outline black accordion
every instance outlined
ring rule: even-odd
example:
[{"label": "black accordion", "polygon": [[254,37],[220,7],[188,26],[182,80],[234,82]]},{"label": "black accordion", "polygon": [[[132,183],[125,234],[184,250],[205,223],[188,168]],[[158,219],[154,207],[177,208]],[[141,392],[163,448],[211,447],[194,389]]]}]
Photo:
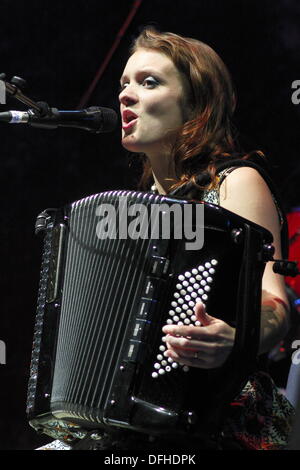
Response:
[{"label": "black accordion", "polygon": [[[87,197],[57,210],[47,210],[38,217],[36,228],[44,234],[44,243],[27,401],[27,411],[30,424],[40,432],[52,435],[51,426],[75,430],[80,438],[88,432],[123,430],[177,439],[183,436],[197,436],[218,428],[230,403],[239,392],[256,366],[259,339],[261,280],[265,264],[270,257],[272,237],[267,230],[216,205],[133,191],[110,191]],[[220,318],[236,328],[235,343],[231,354],[222,367],[209,370],[182,366],[166,356],[162,327],[166,324],[198,325],[193,309],[196,301],[202,301],[210,315]]]}]

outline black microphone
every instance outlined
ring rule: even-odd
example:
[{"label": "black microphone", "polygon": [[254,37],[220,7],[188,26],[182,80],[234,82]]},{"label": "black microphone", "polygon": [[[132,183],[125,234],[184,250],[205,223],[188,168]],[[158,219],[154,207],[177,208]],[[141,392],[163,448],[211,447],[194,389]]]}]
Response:
[{"label": "black microphone", "polygon": [[112,132],[116,127],[118,120],[117,114],[113,109],[93,106],[86,109],[73,111],[59,110],[55,108],[48,108],[47,113],[40,113],[32,109],[25,112],[17,111],[9,111],[0,113],[0,121],[12,124],[27,124],[34,127],[49,129],[55,129],[59,127],[70,127],[82,129],[96,133]]}]

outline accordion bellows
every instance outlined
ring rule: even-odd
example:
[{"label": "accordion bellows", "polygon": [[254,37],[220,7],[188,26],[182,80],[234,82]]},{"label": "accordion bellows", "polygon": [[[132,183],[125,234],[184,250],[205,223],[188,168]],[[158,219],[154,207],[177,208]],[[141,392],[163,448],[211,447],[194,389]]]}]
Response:
[{"label": "accordion bellows", "polygon": [[[227,405],[241,389],[256,360],[259,333],[260,287],[267,249],[272,240],[271,234],[262,228],[213,204],[182,200],[133,191],[110,191],[88,197],[56,210],[45,211],[38,219],[36,227],[44,233],[44,245],[28,392],[27,411],[31,425],[43,432],[47,432],[47,422],[54,419],[75,423],[82,429],[130,429],[152,435],[177,435],[199,433],[208,426],[217,426]],[[193,309],[197,300],[205,303],[208,313],[236,326],[236,338],[233,352],[223,367],[212,370],[183,367],[166,357],[162,326],[169,323],[197,325]],[[193,248],[185,230],[178,230],[178,223],[203,235],[204,243]],[[190,214],[191,219],[178,221],[180,215]],[[177,205],[174,214],[167,211]],[[161,229],[165,217],[168,223]]]}]

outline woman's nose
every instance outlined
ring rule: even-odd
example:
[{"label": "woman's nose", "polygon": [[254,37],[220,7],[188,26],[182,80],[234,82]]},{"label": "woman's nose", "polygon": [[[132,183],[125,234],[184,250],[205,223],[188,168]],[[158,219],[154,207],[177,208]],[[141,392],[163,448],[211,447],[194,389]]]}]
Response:
[{"label": "woman's nose", "polygon": [[130,86],[128,86],[120,93],[119,98],[120,103],[126,106],[129,106],[135,104],[138,100],[137,94],[134,91]]}]

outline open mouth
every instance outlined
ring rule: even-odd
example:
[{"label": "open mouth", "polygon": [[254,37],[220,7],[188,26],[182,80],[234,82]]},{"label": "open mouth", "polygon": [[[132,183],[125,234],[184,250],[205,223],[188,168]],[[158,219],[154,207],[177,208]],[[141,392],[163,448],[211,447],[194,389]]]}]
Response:
[{"label": "open mouth", "polygon": [[123,128],[123,129],[127,129],[133,126],[135,123],[138,117],[135,113],[130,110],[124,110],[122,114]]}]

